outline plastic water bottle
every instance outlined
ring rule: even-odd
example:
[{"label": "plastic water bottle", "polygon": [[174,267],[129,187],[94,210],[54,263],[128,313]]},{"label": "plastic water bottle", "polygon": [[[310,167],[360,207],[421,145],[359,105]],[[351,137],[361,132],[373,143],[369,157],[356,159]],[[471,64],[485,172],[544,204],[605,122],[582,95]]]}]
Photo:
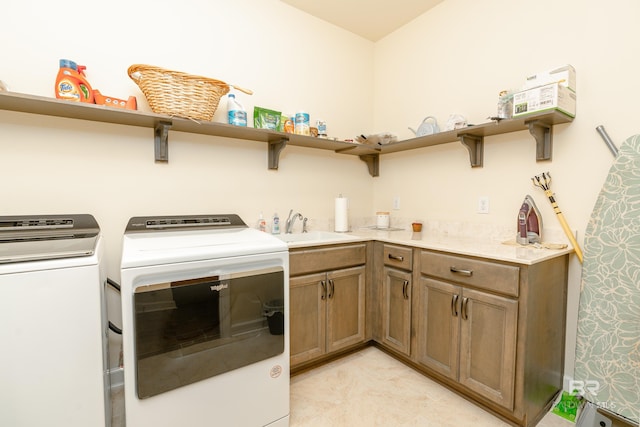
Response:
[{"label": "plastic water bottle", "polygon": [[243,107],[235,98],[235,94],[229,94],[227,103],[228,111],[228,123],[232,125],[247,127],[247,116],[246,112]]}]

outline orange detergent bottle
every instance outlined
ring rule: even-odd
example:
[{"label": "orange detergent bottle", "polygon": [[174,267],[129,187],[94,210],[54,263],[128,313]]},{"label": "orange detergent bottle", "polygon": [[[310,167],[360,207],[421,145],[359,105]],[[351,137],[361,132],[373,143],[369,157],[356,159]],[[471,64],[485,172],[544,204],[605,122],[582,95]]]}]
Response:
[{"label": "orange detergent bottle", "polygon": [[94,95],[91,87],[84,74],[85,66],[79,66],[73,61],[65,59],[60,59],[60,68],[56,80],[55,94],[56,98],[80,102],[90,103],[94,103]]}]

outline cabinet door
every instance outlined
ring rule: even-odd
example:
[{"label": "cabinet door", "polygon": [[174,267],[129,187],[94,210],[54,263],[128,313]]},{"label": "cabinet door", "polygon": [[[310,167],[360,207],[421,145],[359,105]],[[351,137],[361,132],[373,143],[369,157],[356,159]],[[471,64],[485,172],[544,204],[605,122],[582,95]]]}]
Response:
[{"label": "cabinet door", "polygon": [[327,272],[327,295],[327,352],[333,352],[357,343],[364,342],[365,332],[365,266]]},{"label": "cabinet door", "polygon": [[514,300],[468,289],[464,289],[460,312],[461,322],[460,367],[459,380],[463,385],[508,409],[513,410],[518,302]]},{"label": "cabinet door", "polygon": [[384,281],[382,289],[382,343],[406,355],[410,355],[411,323],[411,281],[412,277],[411,273],[387,267],[384,268]]},{"label": "cabinet door", "polygon": [[422,277],[420,281],[419,290],[419,309],[417,315],[418,322],[417,333],[417,362],[422,364],[443,375],[456,380],[458,375],[458,365],[459,343],[461,288],[447,283]]},{"label": "cabinet door", "polygon": [[326,322],[325,291],[323,285],[326,286],[326,275],[324,273],[290,278],[290,359],[291,365],[294,366],[325,354],[326,330],[325,326]]}]

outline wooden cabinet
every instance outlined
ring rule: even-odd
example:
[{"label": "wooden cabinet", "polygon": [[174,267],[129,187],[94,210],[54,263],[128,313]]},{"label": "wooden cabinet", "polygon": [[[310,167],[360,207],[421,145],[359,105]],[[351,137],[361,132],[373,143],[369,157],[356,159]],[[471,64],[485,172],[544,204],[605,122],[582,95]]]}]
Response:
[{"label": "wooden cabinet", "polygon": [[417,361],[493,401],[508,409],[513,408],[516,345],[517,301],[507,298],[461,287],[437,280],[422,278],[420,282],[420,298],[418,322],[418,342]]},{"label": "wooden cabinet", "polygon": [[412,282],[412,248],[393,245],[383,244],[384,265],[381,289],[381,332],[380,339],[381,343],[409,357],[411,350],[411,330]]},{"label": "wooden cabinet", "polygon": [[293,368],[325,356],[365,342],[365,312],[366,244],[357,244],[290,251],[290,340],[291,364]]},{"label": "wooden cabinet", "polygon": [[421,278],[418,291],[419,299],[417,318],[418,331],[417,350],[416,358],[417,362],[449,378],[457,380],[458,376],[459,344],[459,307],[458,303],[460,288],[448,283]]},{"label": "wooden cabinet", "polygon": [[420,280],[414,295],[418,300],[413,320],[416,330],[416,350],[412,361],[420,369],[514,423],[523,426],[535,425],[548,410],[556,393],[562,389],[567,272],[567,255],[531,265],[505,263],[426,250],[422,250],[420,256]]},{"label": "wooden cabinet", "polygon": [[327,330],[326,349],[327,353],[335,352],[355,344],[363,343],[365,336],[365,267],[361,266],[347,269],[328,272],[327,276],[325,298],[327,309],[327,321],[326,326]]},{"label": "wooden cabinet", "polygon": [[299,370],[360,346],[372,337],[379,346],[411,366],[470,399],[514,425],[533,426],[547,413],[557,392],[562,389],[563,378],[568,255],[559,256],[529,265],[454,254],[376,241],[290,250],[290,339],[292,371]]},{"label": "wooden cabinet", "polygon": [[290,354],[291,366],[322,356],[325,352],[326,334],[326,322],[325,289],[321,286],[321,282],[326,280],[326,274],[317,274],[290,278]]},{"label": "wooden cabinet", "polygon": [[512,299],[468,289],[462,289],[459,317],[460,321],[460,340],[459,381],[464,386],[510,410],[513,409],[515,373],[517,315],[518,302]]}]

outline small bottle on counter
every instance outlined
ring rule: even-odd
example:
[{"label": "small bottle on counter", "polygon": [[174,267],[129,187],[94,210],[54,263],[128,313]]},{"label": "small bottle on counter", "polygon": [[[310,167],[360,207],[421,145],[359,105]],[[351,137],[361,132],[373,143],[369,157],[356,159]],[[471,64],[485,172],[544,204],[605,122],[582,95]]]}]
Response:
[{"label": "small bottle on counter", "polygon": [[266,232],[266,222],[263,216],[263,214],[261,211],[259,216],[258,223],[258,230],[264,232]]},{"label": "small bottle on counter", "polygon": [[272,221],[272,225],[271,232],[273,234],[280,234],[280,230],[279,217],[277,213],[274,213]]}]

